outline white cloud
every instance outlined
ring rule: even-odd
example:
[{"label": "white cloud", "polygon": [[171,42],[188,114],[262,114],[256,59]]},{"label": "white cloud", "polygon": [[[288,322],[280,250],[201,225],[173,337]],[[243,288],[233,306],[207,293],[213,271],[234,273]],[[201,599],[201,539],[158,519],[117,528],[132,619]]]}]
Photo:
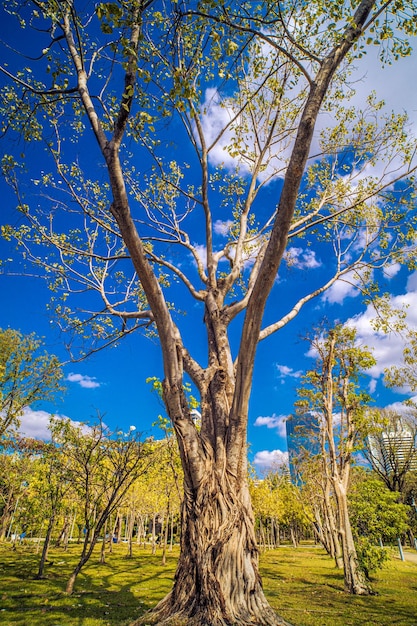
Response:
[{"label": "white cloud", "polygon": [[[23,414],[20,419],[21,424],[19,430],[20,436],[43,440],[50,440],[51,434],[48,427],[52,414],[43,410],[34,410],[29,407],[25,407]],[[61,415],[55,415],[53,416],[59,419],[69,419],[65,416]],[[77,422],[72,422],[72,424],[80,424]]]},{"label": "white cloud", "polygon": [[273,450],[271,451],[265,450],[255,453],[254,464],[260,469],[264,470],[268,469],[272,469],[283,466],[288,465],[288,452],[283,452],[280,450]]},{"label": "white cloud", "polygon": [[417,108],[415,104],[417,100],[417,82],[410,79],[415,70],[416,56],[415,52],[409,57],[400,59],[390,65],[382,66],[381,62],[378,57],[378,48],[374,46],[369,48],[366,55],[356,62],[356,68],[355,76],[360,79],[354,86],[356,92],[352,99],[353,103],[358,104],[363,103],[366,97],[374,89],[378,98],[384,100],[388,110],[395,110],[399,112],[407,111],[413,129],[417,132]]},{"label": "white cloud", "polygon": [[[203,113],[201,121],[205,137],[206,144],[210,146],[216,142],[211,149],[209,154],[210,162],[214,165],[224,164],[226,168],[234,169],[239,161],[228,153],[227,147],[232,144],[233,133],[228,126],[231,122],[235,114],[232,108],[223,104],[220,96],[218,92],[215,88],[210,88],[205,91],[205,99],[203,105]],[[226,131],[223,130],[227,127]]]},{"label": "white cloud", "polygon": [[[245,268],[251,265],[255,262],[258,255],[259,249],[264,241],[259,237],[246,244],[244,249],[242,252],[242,257]],[[207,247],[202,244],[193,244],[194,249],[204,268],[207,268]],[[228,250],[227,258],[235,258],[236,250],[236,244],[232,243]],[[226,228],[227,222],[222,222],[218,221],[217,232],[221,234],[225,234],[220,229]],[[225,247],[213,252],[217,254],[224,251]],[[226,256],[221,256],[220,261],[226,261]],[[193,261],[194,265],[197,265],[195,257],[193,255]]]},{"label": "white cloud", "polygon": [[299,247],[289,247],[286,251],[285,255],[285,259],[288,266],[297,268],[298,269],[314,269],[322,266],[322,262],[317,261],[314,250],[307,249],[303,249]]},{"label": "white cloud", "polygon": [[[349,86],[344,89],[349,98],[346,102],[346,106],[364,110],[367,106],[367,98],[375,91],[377,101],[383,101],[385,105],[379,114],[382,119],[383,112],[388,115],[393,111],[397,114],[407,113],[409,120],[409,126],[408,133],[415,137],[417,133],[417,81],[409,81],[415,71],[416,57],[415,49],[411,56],[394,61],[391,65],[383,66],[378,56],[380,49],[376,46],[366,46],[366,53],[362,58],[355,61],[352,74],[348,79]],[[389,154],[389,148],[386,154],[379,152],[375,163],[369,163],[358,179],[364,176],[372,176],[378,179],[383,176],[386,182],[391,181],[399,176],[400,171],[405,171],[405,167],[398,155]],[[319,153],[319,134],[321,129],[335,126],[330,114],[326,112],[319,115],[316,129],[310,154]],[[414,152],[414,164],[417,156]]]},{"label": "white cloud", "polygon": [[278,371],[278,378],[280,379],[284,379],[288,377],[296,378],[300,378],[303,374],[302,370],[299,370],[295,371],[291,368],[285,365],[276,364],[276,367]]},{"label": "white cloud", "polygon": [[[356,61],[345,91],[350,98],[345,105],[363,109],[367,108],[367,98],[375,90],[377,100],[385,100],[385,111],[389,114],[392,110],[398,113],[407,112],[410,120],[410,129],[415,135],[417,131],[417,82],[409,79],[413,75],[416,58],[415,54],[383,67],[378,57],[379,49],[375,46],[368,46],[365,55]],[[239,116],[235,119],[238,102],[234,106],[232,99],[223,100],[216,88],[206,89],[203,105],[203,113],[201,119],[207,145],[212,146],[209,155],[212,165],[224,164],[227,169],[235,169],[238,165],[244,173],[250,171],[250,164],[245,162],[242,156],[231,156],[227,148],[233,145],[234,130],[228,125],[237,126],[244,121]],[[274,171],[283,176],[293,142],[292,136],[274,146],[274,153],[266,170],[259,178],[268,178]],[[387,180],[399,174],[396,168],[404,169],[400,160],[392,155],[381,155],[381,159],[368,167],[367,174],[377,176],[383,175]],[[328,111],[323,111],[319,116],[310,154],[320,154],[319,138],[320,131],[326,127],[334,128],[335,124],[333,117]],[[255,133],[248,130],[244,139],[250,150],[256,150]],[[301,80],[292,90],[288,97],[296,97],[303,89]],[[275,52],[265,43],[262,52],[273,57]],[[257,84],[257,79],[253,79],[253,85]],[[296,121],[292,120],[292,125],[296,127]],[[386,167],[389,160],[388,170]]]},{"label": "white cloud", "polygon": [[[232,98],[223,98],[215,88],[207,88],[205,94],[202,109],[201,123],[205,138],[206,145],[210,146],[209,157],[210,163],[214,166],[222,165],[229,170],[239,170],[241,174],[248,174],[252,171],[254,162],[259,155],[259,147],[258,142],[262,143],[266,140],[264,123],[260,121],[255,122],[256,130],[251,128],[253,122],[244,111],[237,115],[237,113],[242,104]],[[259,173],[258,178],[265,181],[277,175],[282,176],[285,171],[295,136],[294,132],[288,135],[284,133],[279,139],[275,137],[266,155],[262,156],[264,168]],[[234,148],[241,138],[243,126],[245,130],[242,151],[238,154]],[[254,79],[251,87],[259,86],[258,79]],[[295,91],[299,92],[298,87],[293,87],[292,98]],[[273,49],[267,46],[270,54]],[[230,152],[233,147],[233,157]],[[264,98],[268,97],[267,91]],[[296,128],[296,123],[291,124]]]},{"label": "white cloud", "polygon": [[384,275],[384,277],[390,280],[396,276],[400,270],[401,268],[401,264],[396,262],[390,265],[386,266],[383,271]]},{"label": "white cloud", "polygon": [[[196,253],[202,264],[204,269],[207,267],[207,248],[205,245],[201,244],[193,244]],[[191,255],[189,256],[192,256],[193,262],[194,265],[197,266],[197,263],[195,257]]]},{"label": "white cloud", "polygon": [[[403,360],[403,352],[406,340],[404,336],[393,332],[388,334],[381,331],[376,332],[372,325],[372,320],[376,319],[376,313],[374,307],[369,305],[364,313],[358,315],[348,320],[347,325],[354,327],[357,333],[357,338],[360,343],[373,349],[373,353],[377,361],[376,365],[366,372],[377,380],[383,373],[384,369],[394,366],[401,365]],[[407,284],[407,293],[396,296],[392,296],[390,300],[391,306],[396,309],[404,309],[406,312],[406,321],[411,330],[417,330],[417,271],[409,276]],[[402,392],[407,393],[407,388]]]},{"label": "white cloud", "polygon": [[258,416],[255,421],[254,426],[265,426],[269,429],[276,429],[279,436],[286,438],[286,428],[285,423],[287,419],[288,415],[276,415],[275,413],[271,416]]},{"label": "white cloud", "polygon": [[[410,408],[402,402],[395,402],[391,404],[386,406],[385,408],[396,412],[396,413],[408,415],[409,413]],[[416,406],[417,402],[417,396],[413,396],[413,397],[407,399],[407,400],[411,400]]]},{"label": "white cloud", "polygon": [[[17,430],[20,436],[30,438],[47,441],[51,440],[51,433],[49,429],[50,421],[52,417],[56,420],[69,420],[72,426],[81,428],[82,432],[87,433],[90,431],[90,427],[84,423],[72,420],[66,416],[58,413],[53,413],[43,410],[34,410],[29,406],[24,407],[22,415],[19,416],[20,425]],[[135,430],[135,426],[130,426],[131,431]]]},{"label": "white cloud", "polygon": [[226,237],[229,233],[232,225],[233,225],[233,221],[231,220],[216,220],[214,223],[214,232],[219,235]]},{"label": "white cloud", "polygon": [[352,271],[344,275],[344,277],[337,280],[322,296],[322,300],[331,304],[342,304],[347,297],[357,297],[360,293],[357,287],[358,279],[356,272]]},{"label": "white cloud", "polygon": [[71,373],[66,377],[66,381],[78,383],[82,388],[87,388],[91,389],[100,387],[101,383],[97,381],[96,377],[91,377],[86,375]]},{"label": "white cloud", "polygon": [[407,292],[410,292],[417,291],[417,271],[415,271],[408,277],[406,286]]}]

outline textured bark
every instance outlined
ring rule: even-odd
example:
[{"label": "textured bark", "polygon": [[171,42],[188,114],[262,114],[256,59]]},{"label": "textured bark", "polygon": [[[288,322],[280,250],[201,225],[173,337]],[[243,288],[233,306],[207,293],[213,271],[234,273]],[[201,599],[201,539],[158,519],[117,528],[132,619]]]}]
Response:
[{"label": "textured bark", "polygon": [[[132,52],[126,62],[123,100],[109,141],[88,91],[88,77],[71,30],[69,17],[64,21],[63,30],[77,72],[81,99],[107,167],[112,195],[111,211],[147,299],[151,315],[145,318],[155,323],[160,343],[164,366],[163,396],[178,441],[184,474],[185,494],[182,522],[181,553],[172,591],[145,620],[146,623],[220,626],[254,624],[275,626],[286,623],[275,615],[265,599],[258,570],[258,553],[247,483],[246,437],[249,400],[256,349],[260,339],[264,310],[284,254],[317,117],[335,72],[360,34],[376,0],[362,0],[339,41],[322,61],[315,77],[310,83],[308,96],[289,161],[270,238],[261,251],[249,287],[248,294],[240,304],[224,306],[228,296],[244,265],[236,261],[228,279],[220,279],[213,252],[212,223],[208,199],[208,153],[203,136],[198,136],[201,146],[202,188],[207,254],[207,272],[201,269],[205,290],[200,292],[192,288],[192,295],[205,303],[204,321],[207,334],[208,364],[206,368],[195,363],[183,344],[179,329],[175,325],[161,286],[131,212],[119,153],[130,114],[137,75],[137,50],[141,25],[141,12],[145,5],[133,5],[129,48]],[[185,371],[199,390],[202,416],[200,433],[196,430],[183,389]],[[246,307],[238,355],[233,359],[227,333],[228,323]],[[242,243],[247,226],[242,222]],[[192,122],[199,126],[199,116],[195,115]],[[242,255],[244,250],[241,244],[236,253]]]},{"label": "textured bark", "polygon": [[59,547],[61,546],[61,542],[64,542],[64,545],[67,544],[67,540],[69,531],[69,525],[70,527],[69,519],[65,518],[63,527],[55,543],[55,547]]},{"label": "textured bark", "polygon": [[162,625],[177,624],[217,626],[246,625],[281,626],[288,624],[276,615],[265,598],[258,569],[258,551],[255,540],[253,518],[246,484],[239,485],[211,471],[205,477],[197,491],[187,495],[183,508],[181,543],[181,553],[172,591],[153,611],[136,624],[149,623]]},{"label": "textured bark", "polygon": [[16,495],[13,490],[10,490],[5,501],[3,510],[2,515],[0,519],[0,540],[2,541],[7,538],[10,534],[11,526],[13,522],[13,514],[17,507],[18,499],[19,498],[15,499]]},{"label": "textured bark", "polygon": [[100,552],[100,563],[103,564],[106,562],[105,555],[106,542],[107,528],[107,524],[108,520],[106,520],[103,531],[103,539]]}]

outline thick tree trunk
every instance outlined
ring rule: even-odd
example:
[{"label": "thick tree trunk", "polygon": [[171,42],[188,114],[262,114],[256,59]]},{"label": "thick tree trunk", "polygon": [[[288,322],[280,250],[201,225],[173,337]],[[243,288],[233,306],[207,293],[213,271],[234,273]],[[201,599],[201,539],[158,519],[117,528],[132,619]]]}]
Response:
[{"label": "thick tree trunk", "polygon": [[345,590],[351,594],[360,595],[368,595],[372,593],[372,589],[367,582],[365,575],[359,565],[356,549],[351,528],[348,510],[346,490],[343,485],[336,481],[334,482],[335,492],[338,509],[339,533],[342,546],[344,577]]},{"label": "thick tree trunk", "polygon": [[174,624],[186,624],[190,626],[222,626],[243,625],[281,626],[287,623],[277,616],[269,605],[264,595],[258,569],[258,550],[255,539],[253,515],[249,504],[249,497],[246,484],[238,487],[234,481],[225,480],[224,475],[218,478],[214,471],[206,474],[197,492],[186,494],[183,508],[181,542],[181,552],[172,591],[151,613],[146,615],[142,623],[163,625]]}]

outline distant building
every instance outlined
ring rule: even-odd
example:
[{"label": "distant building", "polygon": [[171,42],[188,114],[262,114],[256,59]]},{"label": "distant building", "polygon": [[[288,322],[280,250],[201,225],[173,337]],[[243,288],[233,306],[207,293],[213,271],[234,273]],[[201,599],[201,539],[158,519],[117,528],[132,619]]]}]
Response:
[{"label": "distant building", "polygon": [[290,473],[292,482],[298,484],[302,482],[300,474],[300,467],[303,461],[320,453],[319,428],[317,417],[311,413],[299,414],[295,414],[288,417],[286,421],[286,434]]},{"label": "distant building", "polygon": [[400,419],[394,428],[376,435],[372,435],[368,436],[368,446],[374,464],[377,470],[387,475],[394,473],[401,473],[411,470],[417,470],[417,451],[415,437],[415,433],[405,424]]}]

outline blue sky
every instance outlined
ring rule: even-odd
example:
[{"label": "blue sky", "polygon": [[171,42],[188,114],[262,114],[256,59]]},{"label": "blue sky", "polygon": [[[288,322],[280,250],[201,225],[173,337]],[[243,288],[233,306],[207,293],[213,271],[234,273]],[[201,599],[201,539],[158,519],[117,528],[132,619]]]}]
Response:
[{"label": "blue sky", "polygon": [[[308,346],[302,338],[323,317],[341,321],[352,320],[362,341],[375,349],[379,364],[370,372],[368,383],[379,407],[403,400],[407,394],[387,391],[383,385],[383,367],[401,361],[402,344],[398,339],[374,334],[369,323],[373,313],[363,305],[357,291],[346,283],[338,282],[323,296],[311,302],[293,322],[260,344],[258,351],[250,406],[248,439],[250,446],[250,457],[259,472],[273,462],[285,458],[286,446],[284,420],[293,410],[296,389],[302,373],[313,365],[313,360],[307,356]],[[28,407],[22,419],[22,431],[27,435],[45,437],[49,414],[64,415],[75,421],[88,421],[99,412],[110,427],[126,430],[132,425],[146,436],[159,433],[151,425],[164,409],[146,381],[146,377],[162,377],[161,358],[156,340],[147,340],[138,335],[130,335],[118,347],[104,350],[79,363],[64,363],[67,392],[56,404]],[[0,328],[16,328],[23,333],[35,332],[44,338],[46,348],[65,362],[69,359],[59,330],[50,318],[46,307],[50,295],[44,280],[20,275],[19,266],[7,263],[7,269],[0,273]],[[392,67],[381,69],[375,55],[366,56],[357,72],[358,80],[355,100],[359,105],[373,89],[386,100],[388,108],[408,111],[413,130],[417,129],[417,85],[414,79],[416,55]],[[296,245],[290,251],[294,259],[291,281],[288,273],[279,278],[271,297],[270,319],[281,306],[283,296],[297,299],[326,269],[325,250],[301,248]],[[405,302],[409,305],[409,323],[417,329],[417,273],[411,274],[404,268],[394,265],[384,279],[385,287],[398,305]],[[196,354],[204,359],[204,339],[201,309],[191,307],[184,325],[184,335],[190,338]],[[14,210],[15,198],[4,182],[0,180],[0,192],[2,200],[0,223],[18,225],[22,218]],[[205,121],[207,134],[221,112],[214,103]],[[0,259],[7,259],[15,255],[10,244],[0,239]],[[16,35],[7,22],[2,22],[2,38],[7,39]],[[212,154],[212,164],[225,159],[224,150]],[[9,145],[3,141],[3,152],[21,147]],[[269,185],[269,193],[273,194],[278,182]],[[222,222],[218,223],[218,235],[221,239]],[[11,56],[6,48],[2,47],[2,55]],[[206,92],[206,98],[213,100],[213,95]]]}]

